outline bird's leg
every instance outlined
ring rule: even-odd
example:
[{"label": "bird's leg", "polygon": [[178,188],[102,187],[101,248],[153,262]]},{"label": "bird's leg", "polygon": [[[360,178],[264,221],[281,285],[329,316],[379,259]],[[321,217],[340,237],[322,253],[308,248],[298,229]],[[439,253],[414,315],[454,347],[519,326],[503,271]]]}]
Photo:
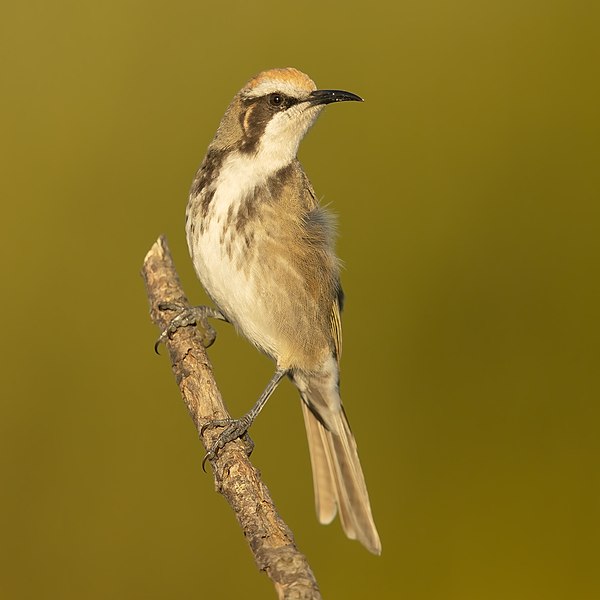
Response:
[{"label": "bird's leg", "polygon": [[174,334],[179,328],[191,325],[200,325],[203,330],[203,346],[208,347],[214,343],[217,334],[208,321],[208,317],[219,319],[227,322],[228,320],[219,310],[207,306],[185,307],[179,304],[166,302],[159,304],[158,308],[162,311],[167,310],[178,312],[165,329],[161,333],[154,346],[155,351],[158,355],[158,349],[159,345]]},{"label": "bird's leg", "polygon": [[205,471],[205,464],[207,460],[211,460],[215,458],[218,451],[224,447],[227,443],[243,436],[250,444],[252,449],[253,444],[248,435],[248,430],[278,385],[283,376],[287,374],[288,370],[277,368],[277,369],[261,395],[255,404],[248,413],[238,419],[224,419],[214,420],[207,423],[201,428],[201,436],[209,428],[221,426],[225,427],[219,436],[205,456],[202,462],[202,467]]}]

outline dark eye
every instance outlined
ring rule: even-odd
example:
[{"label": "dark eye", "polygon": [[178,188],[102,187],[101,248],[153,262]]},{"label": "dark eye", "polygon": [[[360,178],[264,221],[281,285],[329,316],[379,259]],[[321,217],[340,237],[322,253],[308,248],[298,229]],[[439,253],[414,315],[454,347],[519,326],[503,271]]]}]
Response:
[{"label": "dark eye", "polygon": [[284,102],[284,96],[281,94],[277,93],[273,93],[269,95],[269,104],[274,107],[279,108],[283,106]]}]

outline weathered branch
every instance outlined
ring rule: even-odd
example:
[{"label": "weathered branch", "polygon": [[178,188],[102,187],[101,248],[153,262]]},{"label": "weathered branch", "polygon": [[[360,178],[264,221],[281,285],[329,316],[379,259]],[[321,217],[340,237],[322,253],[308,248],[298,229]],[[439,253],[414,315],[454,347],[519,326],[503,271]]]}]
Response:
[{"label": "weathered branch", "polygon": [[[296,548],[291,531],[278,514],[269,493],[258,472],[248,460],[245,443],[239,440],[226,445],[212,462],[216,488],[229,502],[249,544],[259,569],[265,571],[273,582],[280,599],[309,600],[321,598],[317,583],[305,557]],[[195,327],[186,327],[178,330],[166,343],[177,383],[205,448],[209,449],[219,431],[209,429],[201,436],[201,427],[209,421],[229,417],[214,379],[211,365],[201,341],[201,337]],[[150,304],[151,318],[162,332],[175,313],[158,309],[159,304],[167,302],[189,306],[175,269],[165,237],[161,236],[154,244],[144,259],[142,271]]]}]

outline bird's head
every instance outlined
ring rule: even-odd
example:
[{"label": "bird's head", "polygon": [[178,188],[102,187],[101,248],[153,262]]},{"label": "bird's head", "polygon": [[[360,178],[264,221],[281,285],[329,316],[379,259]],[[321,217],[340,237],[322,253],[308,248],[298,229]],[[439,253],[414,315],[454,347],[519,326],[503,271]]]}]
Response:
[{"label": "bird's head", "polygon": [[314,82],[305,74],[293,68],[265,70],[249,81],[237,94],[224,116],[215,140],[224,146],[236,149],[248,155],[261,155],[267,160],[274,160],[285,164],[295,158],[300,142],[309,128],[315,121],[324,106],[331,103],[346,101],[363,101],[360,97],[352,93],[340,90],[318,90]]}]

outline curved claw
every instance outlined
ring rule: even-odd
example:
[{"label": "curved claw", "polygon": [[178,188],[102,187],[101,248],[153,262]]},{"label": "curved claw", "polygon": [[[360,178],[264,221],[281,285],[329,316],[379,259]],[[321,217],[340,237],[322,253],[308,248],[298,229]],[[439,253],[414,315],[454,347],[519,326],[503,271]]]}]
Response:
[{"label": "curved claw", "polygon": [[160,344],[165,342],[167,339],[171,339],[171,335],[178,329],[176,325],[174,329],[171,322],[167,327],[160,335],[156,341],[154,345],[154,350],[156,354],[160,355],[159,348]]},{"label": "curved claw", "polygon": [[249,458],[252,455],[254,448],[255,445],[248,432],[246,431],[242,437],[241,439],[243,440],[246,446],[246,453]]},{"label": "curved claw", "polygon": [[[219,419],[206,422],[200,429],[200,436],[203,437],[206,430],[213,427],[224,426],[229,425],[234,419]],[[215,458],[217,449],[222,446],[219,445],[219,439],[218,439],[212,447],[204,456],[202,462],[202,469],[206,474],[206,462]]]},{"label": "curved claw", "polygon": [[205,473],[207,472],[205,466],[207,460],[212,460],[215,456],[214,452],[212,450],[208,452],[207,452],[203,458],[202,463],[202,469]]},{"label": "curved claw", "polygon": [[204,347],[207,348],[211,347],[214,343],[216,339],[216,332],[213,327],[209,324],[207,320],[205,320],[201,323],[203,331],[202,342]]},{"label": "curved claw", "polygon": [[[179,304],[170,302],[160,302],[158,305],[158,309],[161,311],[182,311],[185,307]],[[159,348],[160,344],[164,342],[168,334],[171,323],[166,329],[162,332],[156,341],[154,345],[154,350],[157,355],[160,355]]]}]

